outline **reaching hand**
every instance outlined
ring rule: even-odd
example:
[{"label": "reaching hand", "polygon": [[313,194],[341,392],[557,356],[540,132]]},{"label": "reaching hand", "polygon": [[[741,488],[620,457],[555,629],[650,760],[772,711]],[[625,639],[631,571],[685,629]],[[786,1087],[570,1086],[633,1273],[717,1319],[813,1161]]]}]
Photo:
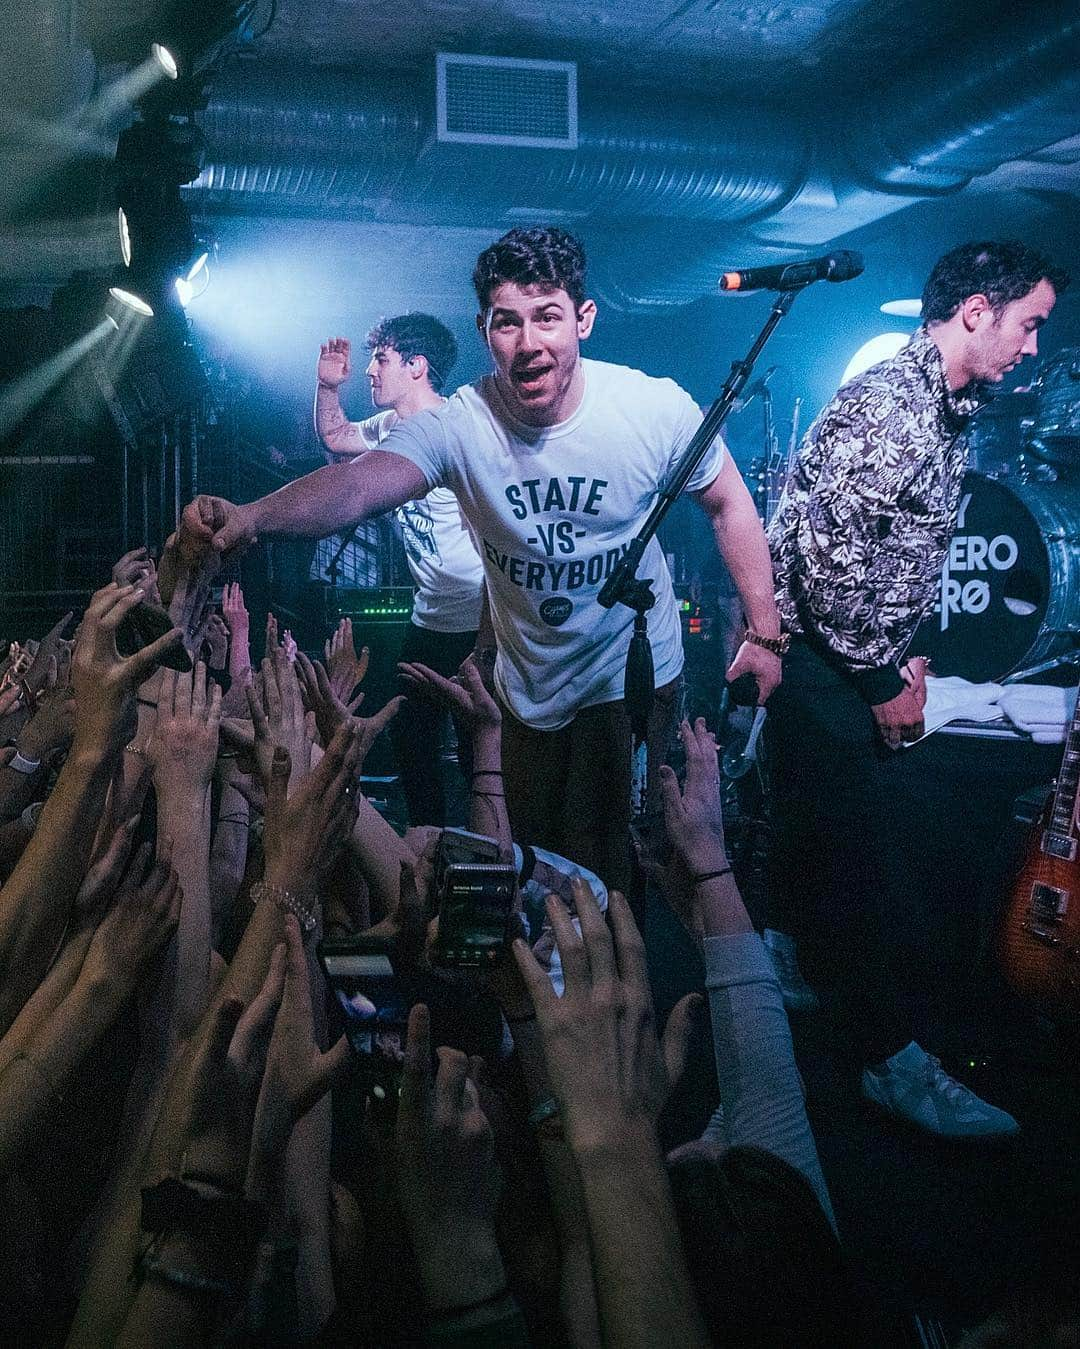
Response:
[{"label": "reaching hand", "polygon": [[220,615],[212,612],[208,616],[205,627],[205,641],[209,648],[208,665],[214,670],[224,670],[228,659],[229,637],[229,629]]},{"label": "reaching hand", "polygon": [[551,896],[547,907],[563,965],[565,996],[558,998],[547,975],[522,939],[514,942],[513,951],[534,1006],[552,1087],[562,1109],[566,1137],[573,1148],[586,1148],[619,1142],[629,1130],[655,1131],[656,1120],[685,1064],[694,1007],[701,995],[689,994],[673,1009],[661,1044],[657,1039],[643,943],[624,897],[614,890],[609,896],[610,931],[587,885],[575,879],[575,901],[581,929],[580,937],[565,906]]},{"label": "reaching hand", "polygon": [[336,388],[346,381],[351,372],[351,348],[349,340],[345,338],[332,338],[321,345],[317,371],[318,383],[331,388]]},{"label": "reaching hand", "polygon": [[211,781],[218,747],[221,699],[221,686],[211,682],[208,689],[205,664],[198,662],[191,673],[164,672],[159,686],[157,718],[147,749],[147,755],[154,769],[155,787],[159,794],[187,790],[204,794]]},{"label": "reaching hand", "polygon": [[361,691],[346,705],[335,692],[328,674],[319,662],[311,663],[304,653],[299,653],[296,668],[300,675],[308,705],[314,713],[318,732],[323,744],[327,744],[342,724],[350,724],[361,740],[361,763],[377,737],[387,726],[403,705],[404,698],[400,696],[393,698],[378,712],[369,717],[356,716],[355,711],[365,696]]},{"label": "reaching hand", "polygon": [[474,732],[487,728],[494,729],[501,727],[501,714],[497,704],[485,686],[480,670],[471,656],[462,663],[454,679],[447,679],[429,667],[418,663],[399,663],[399,673],[417,693],[440,702],[466,722]]},{"label": "reaching hand", "polygon": [[182,633],[175,628],[129,657],[121,657],[116,647],[116,632],[122,620],[143,598],[143,592],[135,586],[120,587],[110,583],[94,595],[84,615],[72,663],[72,676],[75,694],[75,741],[99,752],[118,742],[129,713],[134,709],[134,691],[157,665],[158,657],[179,642]]},{"label": "reaching hand", "polygon": [[298,653],[298,646],[290,630],[285,628],[282,636],[281,645],[287,660],[291,664],[295,663]]},{"label": "reaching hand", "polygon": [[768,698],[781,681],[782,665],[780,656],[758,645],[743,641],[725,675],[727,682],[732,683],[742,675],[751,675],[756,682],[758,693],[758,705],[764,705]]},{"label": "reaching hand", "polygon": [[669,838],[681,863],[690,874],[701,874],[727,865],[720,793],[720,776],[715,737],[707,728],[703,718],[698,718],[693,727],[685,719],[678,730],[685,750],[686,770],[684,786],[680,795],[677,779],[670,766],[664,766],[660,774],[666,826]]},{"label": "reaching hand", "polygon": [[344,702],[348,702],[357,686],[363,679],[368,667],[370,653],[368,648],[364,646],[358,658],[355,650],[351,618],[343,618],[324,646],[324,654],[330,682],[337,696]]},{"label": "reaching hand", "polygon": [[357,809],[355,778],[361,758],[361,744],[348,725],[341,727],[318,764],[288,795],[289,753],[279,747],[274,751],[266,794],[264,842],[267,882],[295,888],[305,884],[317,889],[354,826]]},{"label": "reaching hand", "polygon": [[23,679],[30,691],[35,694],[45,687],[50,667],[49,662],[58,659],[62,649],[63,639],[62,635],[72,617],[72,611],[68,611],[41,640]]},{"label": "reaching hand", "polygon": [[438,1069],[432,1081],[429,1009],[423,1004],[416,1004],[409,1015],[404,1067],[396,1129],[399,1195],[423,1274],[432,1258],[468,1249],[476,1234],[491,1232],[500,1188],[493,1133],[483,1112],[467,1055],[446,1047],[438,1049]]},{"label": "reaching hand", "polygon": [[19,737],[20,752],[27,758],[40,760],[55,750],[66,747],[71,741],[74,731],[74,717],[75,707],[73,693],[68,684],[66,674],[63,684],[57,674],[55,657],[50,659],[44,691],[39,696],[36,710]]},{"label": "reaching hand", "polygon": [[157,579],[154,561],[145,547],[138,547],[127,552],[112,566],[112,579],[117,585],[138,584],[156,602],[160,603],[160,595],[157,589]]},{"label": "reaching hand", "polygon": [[270,770],[270,760],[276,747],[284,748],[288,752],[294,779],[306,773],[310,767],[311,743],[305,723],[305,711],[294,667],[290,665],[281,647],[275,644],[268,648],[268,658],[264,658],[258,680],[246,692],[255,732],[255,749],[260,771],[265,782]]},{"label": "reaching hand", "polygon": [[344,1035],[329,1051],[320,1052],[315,1037],[308,966],[297,919],[289,913],[285,920],[286,950],[282,962],[283,985],[266,1062],[253,1136],[253,1150],[266,1158],[276,1157],[284,1150],[294,1125],[325,1093],[350,1064],[350,1052]]},{"label": "reaching hand", "polygon": [[249,632],[250,620],[245,604],[243,592],[239,583],[234,582],[225,584],[222,594],[222,615],[235,641],[238,633],[242,633],[245,643]]},{"label": "reaching hand", "polygon": [[151,846],[145,843],[132,859],[110,905],[96,929],[83,964],[83,974],[100,978],[129,992],[134,991],[144,970],[176,929],[179,919],[182,896],[177,875],[167,850],[147,869]]},{"label": "reaching hand", "polygon": [[207,556],[211,551],[220,555],[241,554],[257,539],[251,509],[239,507],[222,498],[202,496],[185,506],[177,536],[182,555],[194,560]]},{"label": "reaching hand", "polygon": [[139,822],[139,815],[134,815],[113,829],[112,835],[103,850],[87,871],[74,902],[75,913],[93,916],[104,901],[115,893],[125,872]]}]

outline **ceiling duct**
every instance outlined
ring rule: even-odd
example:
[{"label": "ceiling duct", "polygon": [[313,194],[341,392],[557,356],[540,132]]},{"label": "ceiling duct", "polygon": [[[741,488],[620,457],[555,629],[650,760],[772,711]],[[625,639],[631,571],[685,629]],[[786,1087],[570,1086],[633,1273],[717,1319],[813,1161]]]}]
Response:
[{"label": "ceiling duct", "polygon": [[908,78],[899,71],[863,102],[837,107],[824,131],[803,115],[699,100],[693,103],[619,101],[582,90],[576,150],[441,144],[435,138],[432,85],[265,68],[246,63],[222,75],[200,120],[208,140],[208,163],[189,195],[193,208],[352,216],[374,221],[492,227],[549,219],[615,230],[637,241],[648,266],[627,266],[627,276],[650,276],[648,292],[637,281],[611,279],[615,302],[627,308],[680,303],[712,288],[733,233],[759,242],[739,254],[749,263],[828,243],[916,200],[959,191],[973,177],[1074,135],[1080,90],[1080,17],[1073,3],[1016,6],[1014,26],[987,33]]}]

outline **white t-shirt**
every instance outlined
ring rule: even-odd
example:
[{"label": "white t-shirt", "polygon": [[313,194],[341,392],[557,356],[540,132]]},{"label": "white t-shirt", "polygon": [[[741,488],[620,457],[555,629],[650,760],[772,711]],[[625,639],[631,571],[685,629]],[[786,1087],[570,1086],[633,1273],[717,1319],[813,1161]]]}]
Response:
[{"label": "white t-shirt", "polygon": [[[426,497],[408,502],[391,512],[401,529],[407,562],[416,587],[412,621],[424,629],[457,634],[478,629],[481,605],[482,564],[453,492],[436,486]],[[365,450],[376,449],[402,419],[390,408],[358,423],[353,423]]]},{"label": "white t-shirt", "polygon": [[[703,419],[693,400],[671,380],[653,378],[626,367],[584,360],[585,394],[575,414],[560,424],[540,429],[518,423],[504,406],[493,375],[461,389],[442,407],[399,422],[380,447],[415,462],[431,486],[451,488],[476,540],[484,566],[498,650],[494,679],[501,695],[519,720],[538,729],[558,729],[585,707],[621,698],[633,613],[621,604],[607,611],[595,601],[600,588],[639,529],[662,482]],[[670,577],[658,540],[652,538],[637,572],[653,580],[657,603],[648,615],[657,686],[676,678],[683,664],[680,625]],[[719,440],[709,450],[687,486],[690,491],[707,487],[719,473],[725,451]]]}]

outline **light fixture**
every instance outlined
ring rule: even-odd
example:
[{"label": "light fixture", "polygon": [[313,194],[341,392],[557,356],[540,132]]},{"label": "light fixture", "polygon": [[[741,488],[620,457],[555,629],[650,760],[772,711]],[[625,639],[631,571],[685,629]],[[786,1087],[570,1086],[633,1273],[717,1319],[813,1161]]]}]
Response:
[{"label": "light fixture", "polygon": [[130,267],[132,256],[132,250],[129,225],[126,214],[123,207],[118,207],[118,226],[121,255],[125,266]]},{"label": "light fixture", "polygon": [[151,55],[168,78],[174,80],[178,79],[178,67],[176,59],[166,47],[156,42],[151,45]]},{"label": "light fixture", "polygon": [[208,264],[209,252],[203,249],[198,255],[186,274],[186,279],[190,284],[198,274]]},{"label": "light fixture", "polygon": [[920,299],[897,299],[885,302],[880,305],[880,312],[891,316],[909,318],[919,318],[921,314],[922,304]]},{"label": "light fixture", "polygon": [[186,308],[190,302],[194,293],[194,289],[190,280],[185,277],[177,277],[174,284],[176,292],[182,307]]},{"label": "light fixture", "polygon": [[840,381],[842,385],[875,365],[896,355],[910,341],[910,333],[886,332],[871,339],[862,345],[847,364]]},{"label": "light fixture", "polygon": [[151,306],[138,296],[117,286],[109,287],[109,294],[118,302],[138,315],[144,317],[153,317],[154,312]]}]

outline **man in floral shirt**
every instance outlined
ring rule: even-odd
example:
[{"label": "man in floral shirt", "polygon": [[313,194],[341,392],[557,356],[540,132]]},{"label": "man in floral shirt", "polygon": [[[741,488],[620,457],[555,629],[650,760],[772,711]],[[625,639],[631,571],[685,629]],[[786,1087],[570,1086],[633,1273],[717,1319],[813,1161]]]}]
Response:
[{"label": "man in floral shirt", "polygon": [[[958,1137],[1015,1132],[1016,1122],[953,1080],[913,1041],[914,1013],[909,996],[917,940],[907,891],[913,803],[898,792],[893,750],[922,736],[926,662],[917,655],[904,664],[908,643],[933,604],[940,572],[955,524],[967,453],[962,433],[985,390],[1037,349],[1037,334],[1069,278],[1047,258],[1015,241],[965,244],[938,260],[923,292],[923,325],[900,353],[844,385],[810,427],[768,533],[782,621],[791,638],[782,684],[770,701],[766,728],[773,785],[775,840],[772,870],[777,901],[843,968],[839,986],[864,1063],[863,1091],[872,1101],[935,1134]],[[770,933],[780,966],[792,954],[785,938]]]}]

